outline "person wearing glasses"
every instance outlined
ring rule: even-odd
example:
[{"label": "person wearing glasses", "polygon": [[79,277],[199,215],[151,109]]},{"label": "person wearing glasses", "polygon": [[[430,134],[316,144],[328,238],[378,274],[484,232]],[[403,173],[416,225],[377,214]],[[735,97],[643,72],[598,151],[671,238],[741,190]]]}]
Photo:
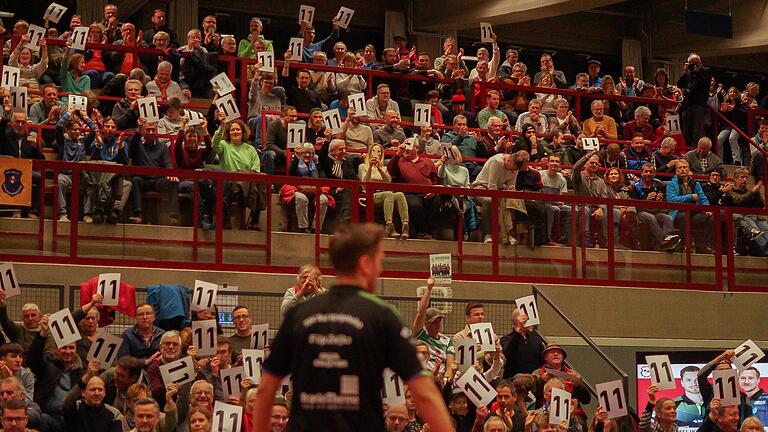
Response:
[{"label": "person wearing glasses", "polygon": [[121,358],[125,356],[131,356],[135,357],[141,361],[147,366],[159,357],[160,340],[164,333],[162,329],[154,325],[155,319],[155,313],[154,308],[150,305],[145,303],[136,306],[136,324],[126,329],[122,335],[123,342],[120,347],[117,358]]}]

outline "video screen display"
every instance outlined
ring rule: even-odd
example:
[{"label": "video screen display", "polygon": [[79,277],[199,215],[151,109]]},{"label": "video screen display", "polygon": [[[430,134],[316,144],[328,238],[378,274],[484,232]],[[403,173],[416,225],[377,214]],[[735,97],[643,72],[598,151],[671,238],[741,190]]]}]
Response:
[{"label": "video screen display", "polygon": [[[702,404],[699,387],[697,379],[698,371],[710,361],[719,355],[723,351],[684,351],[682,352],[638,352],[636,358],[637,400],[638,414],[643,412],[648,402],[647,390],[651,385],[651,371],[644,358],[648,355],[668,355],[675,380],[676,388],[671,390],[661,390],[656,394],[656,398],[670,398],[676,401],[677,409],[677,423],[679,432],[695,432],[703,421],[705,408]],[[768,357],[753,365],[756,370],[746,370],[739,374],[739,382],[740,390],[751,397],[752,414],[758,417],[764,424],[768,424]],[[712,382],[711,375],[708,380]]]}]

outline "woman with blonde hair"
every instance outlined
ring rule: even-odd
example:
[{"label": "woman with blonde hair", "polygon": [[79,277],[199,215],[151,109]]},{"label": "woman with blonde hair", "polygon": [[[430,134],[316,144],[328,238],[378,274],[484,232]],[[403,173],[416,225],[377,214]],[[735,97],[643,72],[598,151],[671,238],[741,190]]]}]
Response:
[{"label": "woman with blonde hair", "polygon": [[743,420],[740,428],[740,432],[764,432],[764,424],[758,417],[752,416]]},{"label": "woman with blonde hair", "polygon": [[[624,101],[608,100],[604,100],[605,108],[605,113],[614,118],[614,120],[620,121],[622,117],[622,112],[627,109],[627,105]],[[616,88],[614,78],[608,74],[602,77],[601,87],[604,94],[611,95],[620,95],[620,91]]]},{"label": "woman with blonde hair", "polygon": [[[384,214],[386,224],[385,235],[391,238],[399,238],[405,240],[409,238],[409,220],[408,207],[405,196],[402,192],[382,191],[374,192],[374,205],[379,206],[383,206]],[[364,162],[358,167],[358,178],[364,182],[382,182],[391,183],[392,179],[384,162],[384,153],[383,148],[380,144],[376,143],[371,145],[364,157]],[[396,204],[402,225],[401,234],[396,231],[393,222],[394,210]]]},{"label": "woman with blonde hair", "polygon": [[[656,399],[656,394],[659,390],[657,386],[651,385],[648,390],[649,401],[640,417],[639,426],[640,432],[677,432],[678,428],[676,421],[676,405],[673,399],[665,398]],[[654,410],[656,411],[656,415],[652,419]]]},{"label": "woman with blonde hair", "polygon": [[[535,93],[536,97],[541,103],[541,113],[546,115],[547,117],[555,115],[555,102],[560,96],[554,93]],[[537,85],[539,87],[556,88],[553,78],[552,73],[548,72],[543,72]]]}]

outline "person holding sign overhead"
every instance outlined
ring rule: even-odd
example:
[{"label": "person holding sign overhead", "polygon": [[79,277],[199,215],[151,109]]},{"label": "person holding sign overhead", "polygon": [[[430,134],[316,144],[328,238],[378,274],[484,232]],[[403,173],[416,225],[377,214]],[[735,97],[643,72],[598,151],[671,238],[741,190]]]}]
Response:
[{"label": "person holding sign overhead", "polygon": [[[286,51],[284,55],[284,64],[281,72],[282,84],[286,91],[287,102],[296,107],[299,112],[304,113],[308,113],[314,108],[321,108],[321,101],[320,97],[317,93],[310,89],[311,77],[311,73],[305,69],[300,69],[293,73],[290,72],[290,62],[295,60],[292,56],[290,51]],[[294,80],[289,79],[291,75],[295,76]]]},{"label": "person holding sign overhead", "polygon": [[66,93],[77,94],[83,94],[91,89],[91,84],[90,77],[85,74],[85,59],[82,53],[72,54],[72,40],[67,40],[64,55],[62,59],[59,75],[61,83],[61,91]]},{"label": "person holding sign overhead", "polygon": [[336,16],[332,20],[333,29],[330,35],[324,39],[315,43],[316,31],[309,21],[303,20],[300,23],[300,29],[297,36],[303,38],[303,50],[302,61],[306,63],[310,63],[315,52],[322,51],[320,52],[328,51],[338,39],[339,35],[339,20]]},{"label": "person holding sign overhead", "polygon": [[438,308],[428,307],[435,282],[434,278],[429,278],[423,295],[419,302],[416,314],[414,318],[412,329],[417,339],[425,342],[429,348],[429,359],[426,366],[430,370],[439,370],[441,375],[444,374],[446,380],[450,382],[455,371],[454,365],[454,348],[451,338],[441,332],[444,324],[445,316]]},{"label": "person holding sign overhead", "polygon": [[[651,385],[648,389],[648,402],[640,418],[639,424],[640,432],[677,432],[678,428],[676,421],[676,406],[674,400],[667,398],[661,398],[656,401],[656,393],[660,390],[655,385]],[[656,413],[655,418],[652,418],[655,409]]]},{"label": "person holding sign overhead", "polygon": [[[742,391],[738,390],[739,406],[720,407],[720,401],[715,398],[715,390],[713,384],[707,379],[713,371],[722,370],[732,370],[732,360],[736,354],[736,350],[731,349],[726,350],[699,370],[697,377],[699,388],[704,406],[709,408],[709,414],[704,416],[704,423],[700,426],[699,431],[704,432],[711,430],[705,427],[712,427],[711,421],[719,422],[714,418],[720,416],[721,421],[729,421],[724,418],[729,417],[736,411],[736,421],[740,423],[744,419],[752,415],[751,405],[746,403],[747,395]],[[713,404],[716,400],[717,407],[713,409]],[[711,420],[708,425],[708,420]]]},{"label": "person holding sign overhead", "polygon": [[526,326],[529,317],[518,308],[515,308],[511,314],[512,320],[514,324],[513,330],[508,334],[501,338],[501,343],[506,361],[504,367],[503,377],[507,379],[511,378],[518,374],[526,374],[536,369],[540,366],[543,350],[544,343],[540,335],[536,332],[532,326]]},{"label": "person holding sign overhead", "polygon": [[[60,117],[56,125],[56,133],[59,152],[59,160],[67,162],[84,162],[95,138],[98,127],[89,117],[86,110],[78,111],[71,108],[65,114]],[[72,172],[68,170],[58,174],[58,219],[62,222],[69,222],[67,215],[67,204],[66,195],[71,188],[72,182]],[[84,216],[83,222],[93,223],[93,217],[89,214]],[[89,132],[83,132],[84,126],[88,126]]]},{"label": "person holding sign overhead", "polygon": [[[63,406],[65,394],[77,385],[84,373],[83,365],[76,351],[76,345],[74,341],[49,351],[44,352],[47,338],[51,331],[48,315],[44,315],[40,321],[40,332],[36,335],[27,352],[29,369],[36,375],[36,399],[43,412],[41,429],[52,431],[64,431]],[[64,336],[78,336],[72,335],[73,327],[61,326],[60,322],[56,322],[59,332],[68,333]]]},{"label": "person holding sign overhead", "polygon": [[[434,432],[445,432],[453,430],[448,412],[429,374],[423,371],[410,340],[411,332],[402,322],[397,312],[372,294],[377,287],[384,254],[381,244],[384,229],[372,224],[351,224],[342,226],[330,240],[330,254],[336,273],[336,284],[324,294],[301,304],[290,310],[271,346],[271,355],[265,360],[254,413],[253,432],[267,432],[275,394],[284,376],[291,372],[294,394],[290,422],[292,429],[322,431],[361,430],[384,431],[381,392],[384,368],[389,367],[404,380],[422,417]],[[317,356],[328,352],[334,353],[344,360],[344,366],[337,369],[322,369],[311,366]]]},{"label": "person holding sign overhead", "polygon": [[[615,193],[598,174],[600,166],[600,159],[598,155],[598,151],[593,150],[585,155],[574,164],[571,177],[577,195],[608,198],[615,198]],[[607,229],[607,217],[603,206],[586,206],[585,208],[588,213],[586,218],[587,246],[591,245],[592,240],[589,229],[590,221],[593,218],[602,221],[604,233]]]},{"label": "person holding sign overhead", "polygon": [[33,63],[33,53],[31,49],[25,46],[29,41],[29,36],[25,34],[21,37],[21,41],[12,52],[8,63],[9,65],[20,69],[19,80],[19,86],[37,89],[39,87],[38,80],[43,74],[48,66],[48,52],[45,38],[40,38],[38,43],[40,47],[40,61],[37,63]]},{"label": "person holding sign overhead", "polygon": [[709,405],[709,410],[697,432],[736,432],[741,421],[740,416],[740,406],[744,405],[736,405],[722,406],[718,399],[713,399]]}]

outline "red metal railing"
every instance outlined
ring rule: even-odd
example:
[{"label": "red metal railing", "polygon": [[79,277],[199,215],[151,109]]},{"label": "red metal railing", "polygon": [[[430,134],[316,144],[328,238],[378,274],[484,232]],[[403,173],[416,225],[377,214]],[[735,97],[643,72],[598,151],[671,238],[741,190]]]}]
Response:
[{"label": "red metal railing", "polygon": [[[454,255],[458,265],[454,276],[457,280],[478,281],[504,281],[654,287],[706,290],[761,291],[762,287],[745,282],[744,274],[768,276],[768,270],[751,262],[759,258],[736,258],[734,254],[733,214],[768,215],[768,210],[721,207],[646,201],[624,200],[510,191],[497,191],[449,187],[289,177],[215,171],[198,171],[34,160],[33,166],[45,179],[50,172],[55,180],[59,172],[71,170],[73,174],[69,208],[72,221],[80,219],[80,188],[82,172],[112,172],[124,175],[174,176],[184,180],[212,179],[216,186],[216,228],[213,240],[201,240],[196,229],[185,230],[186,239],[164,239],[126,235],[125,230],[115,229],[115,235],[83,235],[77,222],[61,226],[54,215],[45,215],[44,187],[40,187],[41,215],[36,232],[1,231],[2,236],[37,237],[37,251],[0,254],[0,260],[32,262],[235,271],[274,272],[293,272],[293,266],[275,264],[272,255],[276,246],[273,240],[272,201],[267,202],[267,217],[263,242],[225,241],[222,221],[224,183],[238,181],[264,183],[269,189],[275,183],[349,189],[351,194],[351,216],[353,222],[374,220],[374,207],[370,204],[362,214],[358,198],[365,197],[367,203],[373,203],[373,194],[380,189],[408,193],[489,197],[492,201],[492,245],[475,244],[470,252],[462,234],[463,220],[459,214],[456,230],[458,241]],[[613,249],[613,228],[607,230],[607,250],[587,250],[584,227],[586,205],[606,207],[607,227],[613,226],[613,208],[617,206],[633,206],[686,212],[686,232],[691,233],[690,212],[712,211],[715,255],[693,254],[691,236],[687,234],[684,254],[654,254],[649,259]],[[524,246],[501,248],[497,210],[503,197],[533,201],[559,201],[571,206],[571,245],[528,252]],[[192,259],[188,261],[157,256],[150,260],[91,256],[78,250],[80,242],[116,242],[136,245],[163,243],[192,249]],[[229,262],[223,258],[226,250],[264,251],[264,259],[259,263],[249,264]],[[405,252],[399,243],[386,243],[387,256],[409,255],[426,258],[428,251]],[[321,258],[326,250],[317,232],[314,236],[314,262],[332,273]],[[424,278],[426,271],[386,270],[384,276]],[[213,262],[198,260],[198,250],[213,248]],[[651,281],[633,276],[638,272],[653,272],[660,277]],[[475,267],[490,264],[490,272],[468,271],[468,263],[476,263]],[[193,224],[197,227],[197,187],[193,199]],[[553,257],[566,248],[570,249],[570,257]],[[660,262],[670,257],[684,258],[682,262]],[[69,247],[61,251],[58,244],[64,240]],[[562,273],[558,276],[552,276],[558,265]],[[721,227],[725,227],[726,237],[721,239]],[[319,205],[319,194],[315,194],[315,206]],[[54,197],[53,212],[59,207]],[[50,236],[50,249],[45,246]],[[320,219],[316,211],[315,224]],[[578,225],[576,217],[583,221]]]}]

